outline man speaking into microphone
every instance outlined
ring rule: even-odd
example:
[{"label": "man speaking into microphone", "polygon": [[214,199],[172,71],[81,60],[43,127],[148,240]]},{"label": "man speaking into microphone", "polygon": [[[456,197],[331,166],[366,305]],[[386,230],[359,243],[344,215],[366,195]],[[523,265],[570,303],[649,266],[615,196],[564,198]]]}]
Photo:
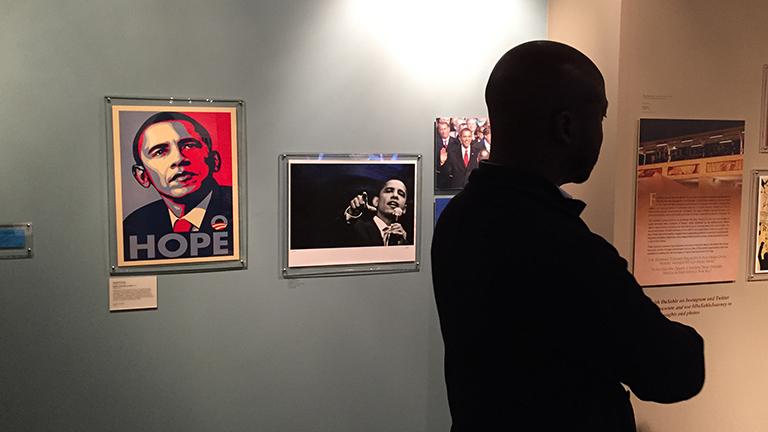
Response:
[{"label": "man speaking into microphone", "polygon": [[350,240],[350,247],[367,246],[387,246],[412,244],[412,240],[401,224],[400,218],[406,211],[407,189],[404,182],[395,178],[391,178],[384,183],[377,196],[372,199],[369,204],[367,192],[362,192],[354,197],[350,202],[344,213],[344,218],[351,231]]}]

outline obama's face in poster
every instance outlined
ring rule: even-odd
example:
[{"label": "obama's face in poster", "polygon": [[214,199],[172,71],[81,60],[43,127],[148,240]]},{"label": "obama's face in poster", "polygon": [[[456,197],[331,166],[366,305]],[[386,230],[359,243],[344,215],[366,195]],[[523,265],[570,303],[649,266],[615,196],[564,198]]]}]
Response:
[{"label": "obama's face in poster", "polygon": [[210,138],[203,127],[184,119],[170,119],[151,124],[138,134],[134,151],[138,157],[133,168],[133,175],[137,182],[145,188],[154,187],[166,202],[171,201],[181,204],[189,199],[200,198],[211,188],[212,174],[219,170],[221,163],[219,154],[211,149]]}]

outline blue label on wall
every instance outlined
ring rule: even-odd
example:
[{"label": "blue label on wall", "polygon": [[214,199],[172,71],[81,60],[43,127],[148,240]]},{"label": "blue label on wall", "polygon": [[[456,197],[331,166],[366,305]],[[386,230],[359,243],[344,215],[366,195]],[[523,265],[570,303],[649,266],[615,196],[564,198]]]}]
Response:
[{"label": "blue label on wall", "polygon": [[0,249],[21,249],[25,248],[26,237],[24,229],[14,228],[0,228]]}]

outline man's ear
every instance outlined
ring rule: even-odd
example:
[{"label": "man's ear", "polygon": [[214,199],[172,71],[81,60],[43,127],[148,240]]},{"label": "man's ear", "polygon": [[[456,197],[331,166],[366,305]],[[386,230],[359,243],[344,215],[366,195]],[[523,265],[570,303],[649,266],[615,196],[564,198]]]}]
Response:
[{"label": "man's ear", "polygon": [[373,197],[371,202],[373,206],[374,207],[378,207],[379,197],[377,196],[375,197]]},{"label": "man's ear", "polygon": [[555,137],[558,143],[568,146],[571,144],[573,130],[573,121],[572,114],[568,111],[560,111],[555,116]]},{"label": "man's ear", "polygon": [[144,167],[140,165],[136,164],[132,166],[132,172],[134,177],[139,184],[145,188],[149,188],[151,184],[149,177]]},{"label": "man's ear", "polygon": [[212,173],[213,172],[217,172],[220,170],[221,166],[221,159],[220,154],[216,151],[211,151],[208,158],[208,162],[211,168]]}]

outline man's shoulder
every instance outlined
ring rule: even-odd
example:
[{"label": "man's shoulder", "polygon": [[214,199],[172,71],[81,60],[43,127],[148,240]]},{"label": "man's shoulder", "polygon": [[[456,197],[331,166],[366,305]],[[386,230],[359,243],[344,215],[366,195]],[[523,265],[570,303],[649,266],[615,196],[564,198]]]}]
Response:
[{"label": "man's shoulder", "polygon": [[[512,240],[521,244],[535,245],[542,248],[554,257],[558,256],[576,262],[594,259],[598,257],[616,259],[620,257],[613,245],[597,233],[593,232],[578,214],[571,209],[567,199],[559,200],[555,197],[543,196],[521,189],[511,193],[509,189],[491,189],[475,195],[476,190],[467,190],[465,196],[468,201],[464,209],[470,213],[474,207],[479,214],[485,215],[485,223],[495,234],[489,241],[507,242]],[[495,200],[491,198],[505,196],[506,200]]]},{"label": "man's shoulder", "polygon": [[456,228],[461,228],[466,220],[476,220],[481,217],[484,226],[497,228],[506,227],[498,233],[503,236],[525,237],[534,236],[544,237],[563,235],[564,232],[583,235],[591,232],[577,215],[570,214],[555,203],[518,189],[498,186],[492,183],[483,184],[481,188],[471,181],[461,194],[456,196],[445,211],[450,210],[449,214],[455,214]]},{"label": "man's shoulder", "polygon": [[364,215],[357,218],[353,218],[347,221],[348,224],[358,229],[371,227],[375,227],[376,225],[374,221],[372,216],[366,216]]},{"label": "man's shoulder", "polygon": [[155,232],[157,227],[169,224],[168,210],[164,201],[161,199],[145,205],[131,212],[123,221],[123,230],[127,233],[136,233]]},{"label": "man's shoulder", "polygon": [[165,213],[167,215],[167,207],[164,201],[161,199],[145,205],[135,210],[128,215],[125,219],[126,223],[134,221],[139,220],[145,219],[147,217]]},{"label": "man's shoulder", "polygon": [[233,188],[230,186],[225,186],[219,185],[217,184],[214,188],[214,196],[220,198],[227,199],[231,199],[232,197]]},{"label": "man's shoulder", "polygon": [[448,147],[447,155],[448,159],[447,164],[454,165],[454,168],[459,168],[464,169],[462,150],[461,152],[461,144],[456,144]]},{"label": "man's shoulder", "polygon": [[209,211],[221,213],[225,213],[230,216],[232,212],[233,192],[233,188],[230,186],[220,186],[216,185],[209,207]]},{"label": "man's shoulder", "polygon": [[363,235],[368,237],[372,237],[377,239],[380,238],[380,231],[378,227],[372,217],[362,217],[357,219],[351,224],[353,231],[359,235]]},{"label": "man's shoulder", "polygon": [[351,242],[351,246],[379,246],[383,245],[381,235],[378,227],[371,217],[367,217],[361,216],[360,218],[352,219],[348,222],[352,232]]}]

